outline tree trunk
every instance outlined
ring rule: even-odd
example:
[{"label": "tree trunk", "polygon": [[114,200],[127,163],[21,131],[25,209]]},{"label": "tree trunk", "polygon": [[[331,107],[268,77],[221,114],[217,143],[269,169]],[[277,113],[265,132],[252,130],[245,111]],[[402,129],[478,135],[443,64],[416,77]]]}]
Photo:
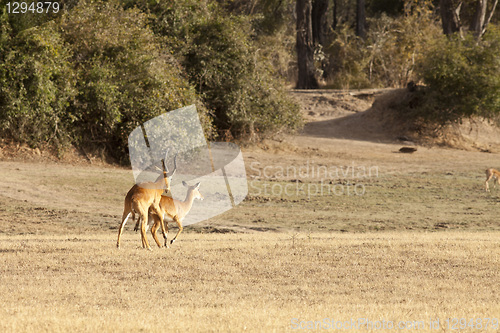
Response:
[{"label": "tree trunk", "polygon": [[366,31],[365,27],[366,25],[365,4],[365,0],[357,0],[356,3],[357,3],[356,14],[356,35],[362,38],[363,39],[365,39],[366,35]]},{"label": "tree trunk", "polygon": [[455,7],[452,0],[440,0],[440,11],[442,22],[443,33],[446,35],[450,35],[456,32],[461,32],[460,12],[462,4],[461,2]]},{"label": "tree trunk", "polygon": [[333,13],[332,30],[335,31],[337,27],[338,23],[338,14],[337,1],[339,0],[333,0],[333,9],[332,7]]},{"label": "tree trunk", "polygon": [[311,0],[296,0],[296,11],[297,15],[296,28],[296,44],[298,67],[298,76],[297,89],[313,89],[318,88],[318,83],[315,76],[313,39],[312,32],[312,18],[311,20],[312,5]]},{"label": "tree trunk", "polygon": [[328,8],[328,0],[313,0],[312,7],[312,23],[313,41],[314,45],[325,45],[326,41],[327,27],[327,22],[326,15]]},{"label": "tree trunk", "polygon": [[472,22],[471,20],[470,31],[472,31],[473,32],[475,37],[479,39],[482,34],[482,32],[486,17],[487,1],[488,0],[478,0],[476,4],[476,10]]},{"label": "tree trunk", "polygon": [[494,2],[491,10],[487,18],[487,12],[488,0],[478,0],[476,6],[476,11],[473,18],[471,22],[470,29],[474,34],[474,35],[478,41],[486,31],[486,27],[489,23],[492,18],[498,2],[498,0],[493,1]]}]

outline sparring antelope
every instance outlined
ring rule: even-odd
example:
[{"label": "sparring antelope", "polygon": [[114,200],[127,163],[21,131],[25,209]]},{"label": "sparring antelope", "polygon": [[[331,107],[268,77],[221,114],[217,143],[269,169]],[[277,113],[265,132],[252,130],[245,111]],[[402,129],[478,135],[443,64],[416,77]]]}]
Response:
[{"label": "sparring antelope", "polygon": [[488,183],[493,177],[494,181],[493,186],[495,188],[497,182],[500,186],[500,173],[498,170],[491,168],[490,168],[485,171],[486,175],[485,188],[488,193],[489,189],[489,185]]},{"label": "sparring antelope", "polygon": [[[165,247],[168,247],[167,241],[168,227],[168,222],[171,221],[176,222],[178,229],[177,233],[170,243],[171,244],[175,241],[183,229],[182,222],[186,215],[188,214],[192,207],[194,199],[203,200],[203,196],[199,191],[200,183],[190,186],[184,181],[181,183],[188,188],[185,200],[184,201],[180,201],[167,196],[162,196],[160,202],[160,208],[164,213],[163,218],[158,218],[158,216],[153,214],[153,212],[150,208],[149,216],[153,219],[154,223],[151,230],[153,237],[158,243],[156,233],[159,227],[161,226],[165,244]],[[134,231],[138,230],[141,217],[139,217],[135,226]],[[168,221],[164,221],[166,215],[171,219]]]},{"label": "sparring antelope", "polygon": [[[174,169],[170,172],[168,171],[167,164],[168,148],[163,161],[163,175],[160,175],[155,182],[146,182],[134,185],[128,192],[125,198],[124,207],[121,223],[118,234],[117,247],[120,248],[120,239],[125,225],[130,215],[134,220],[137,213],[142,220],[143,221],[147,221],[148,213],[151,209],[152,213],[160,218],[163,217],[164,213],[159,204],[165,187],[166,192],[170,192],[170,181],[177,169],[176,160],[177,155],[174,158]],[[141,237],[143,249],[144,248],[151,250],[147,239],[145,222],[141,224]],[[155,236],[155,241],[160,248],[161,244]]]}]

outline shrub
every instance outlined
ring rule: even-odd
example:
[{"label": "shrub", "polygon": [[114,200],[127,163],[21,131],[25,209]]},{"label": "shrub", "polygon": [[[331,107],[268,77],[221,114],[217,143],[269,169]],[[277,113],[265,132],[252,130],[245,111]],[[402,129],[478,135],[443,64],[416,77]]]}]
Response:
[{"label": "shrub", "polygon": [[416,80],[415,68],[420,57],[432,41],[442,35],[439,25],[431,4],[427,1],[420,2],[409,2],[405,4],[404,14],[396,19],[383,15],[371,22],[373,26],[369,33],[369,44],[367,52],[369,58],[368,67],[369,79],[376,84],[386,87],[405,87],[408,82]]},{"label": "shrub", "polygon": [[463,40],[456,36],[449,39],[444,37],[437,40],[431,48],[425,53],[421,62],[418,67],[418,72],[425,85],[413,100],[413,107],[410,111],[412,115],[441,124],[448,122],[460,121],[464,117],[478,116],[486,118],[494,118],[500,114],[500,60],[498,56],[500,52],[500,29],[491,24],[488,32],[484,36],[482,41],[478,42],[472,35],[468,35]]},{"label": "shrub", "polygon": [[164,42],[172,49],[184,68],[191,83],[202,98],[205,104],[214,113],[214,123],[222,134],[230,132],[232,136],[240,138],[254,138],[263,137],[278,132],[297,128],[301,124],[298,106],[290,101],[284,89],[285,85],[272,65],[272,61],[265,52],[259,52],[253,39],[253,31],[251,23],[247,17],[231,15],[224,11],[215,1],[184,0],[173,3],[163,2],[152,5],[148,2],[137,1],[142,8],[148,8],[153,13],[152,24],[153,30],[164,37]]},{"label": "shrub", "polygon": [[105,146],[112,155],[120,159],[126,156],[128,134],[136,127],[148,120],[165,112],[190,104],[197,104],[207,134],[211,135],[211,124],[207,114],[207,110],[199,100],[195,91],[184,77],[180,66],[167,49],[161,46],[151,30],[147,28],[147,15],[137,9],[124,10],[118,2],[88,2],[82,1],[70,12],[62,18],[61,27],[65,39],[72,49],[73,61],[78,77],[77,88],[79,92],[67,111],[76,125],[83,129],[75,139],[81,144]]},{"label": "shrub", "polygon": [[373,86],[369,79],[369,73],[368,66],[370,61],[366,50],[365,42],[361,39],[357,37],[352,29],[344,26],[333,33],[333,42],[327,47],[326,52],[329,56],[329,64],[326,77],[328,78],[329,86],[336,89],[355,89],[368,88]]},{"label": "shrub", "polygon": [[50,143],[59,147],[64,143],[101,150],[123,162],[127,159],[127,137],[132,130],[146,121],[163,113],[190,104],[196,104],[207,136],[214,137],[214,123],[223,135],[256,138],[299,127],[301,119],[297,105],[289,101],[283,82],[272,65],[271,52],[260,52],[252,38],[254,30],[248,17],[228,15],[215,1],[183,0],[174,2],[119,0],[102,1],[83,0],[68,2],[68,7],[57,16],[44,16],[33,20],[0,14],[0,126],[3,136],[26,142],[33,146]]},{"label": "shrub", "polygon": [[330,65],[327,73],[330,85],[336,88],[404,87],[410,81],[415,80],[415,67],[420,55],[432,40],[441,35],[432,6],[427,0],[420,2],[408,2],[405,6],[404,15],[394,18],[384,14],[369,20],[370,27],[365,41],[354,35],[353,29],[345,26],[334,32],[333,41],[325,50],[329,58]]},{"label": "shrub", "polygon": [[10,137],[20,142],[25,142],[34,147],[49,143],[58,144],[70,142],[69,132],[71,127],[71,121],[67,116],[65,110],[76,94],[75,83],[75,74],[70,62],[71,53],[64,43],[54,24],[49,23],[42,26],[28,29],[18,33],[16,37],[9,39],[9,45],[5,46],[6,52],[2,54],[0,64],[0,125],[4,136]]},{"label": "shrub", "polygon": [[127,160],[128,134],[136,127],[148,120],[165,112],[190,104],[197,104],[201,119],[208,136],[213,133],[211,122],[207,109],[200,100],[178,63],[147,26],[147,15],[136,9],[124,10],[119,2],[82,1],[58,19],[16,33],[7,23],[0,29],[0,48],[7,50],[0,55],[0,126],[4,136],[35,146],[49,143],[59,147],[64,143],[71,143],[81,147],[88,147],[104,151],[123,162]]}]

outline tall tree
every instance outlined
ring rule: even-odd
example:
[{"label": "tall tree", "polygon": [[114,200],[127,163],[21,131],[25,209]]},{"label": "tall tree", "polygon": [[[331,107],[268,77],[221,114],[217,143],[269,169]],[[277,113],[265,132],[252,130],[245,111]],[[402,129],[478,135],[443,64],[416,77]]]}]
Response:
[{"label": "tall tree", "polygon": [[366,25],[365,4],[365,0],[357,0],[356,3],[357,4],[356,11],[356,35],[364,39],[366,36]]},{"label": "tall tree", "polygon": [[332,30],[336,31],[338,23],[338,0],[333,0],[332,13],[333,18],[332,25]]},{"label": "tall tree", "polygon": [[[463,1],[451,0],[440,0],[440,9],[443,31],[444,34],[448,35],[459,32],[462,37],[463,25],[461,18],[461,10],[464,3]],[[475,36],[478,41],[484,34],[487,26],[493,17],[498,1],[499,0],[494,0],[492,5],[488,7],[488,0],[478,0],[475,4],[475,10],[473,15],[466,20],[469,21],[469,29]]]},{"label": "tall tree", "polygon": [[298,74],[297,89],[313,89],[318,88],[318,83],[315,76],[314,59],[314,49],[312,29],[312,0],[296,0],[296,7],[297,18],[296,25],[296,44],[298,67]]},{"label": "tall tree", "polygon": [[[487,0],[478,0],[476,4],[476,9],[475,14],[471,22],[470,27],[470,31],[472,31],[477,39],[479,40],[486,31],[486,26],[488,25],[492,18],[498,2],[498,0],[495,0],[492,6],[489,15],[487,12],[488,2]],[[488,14],[488,18],[487,15]]]},{"label": "tall tree", "polygon": [[457,32],[461,32],[460,12],[463,2],[461,1],[455,4],[453,0],[440,0],[440,12],[442,23],[443,32],[446,36]]},{"label": "tall tree", "polygon": [[328,9],[328,0],[313,0],[312,5],[312,23],[313,43],[316,45],[320,44],[321,45],[325,45],[326,41],[327,27],[327,16],[326,16]]}]

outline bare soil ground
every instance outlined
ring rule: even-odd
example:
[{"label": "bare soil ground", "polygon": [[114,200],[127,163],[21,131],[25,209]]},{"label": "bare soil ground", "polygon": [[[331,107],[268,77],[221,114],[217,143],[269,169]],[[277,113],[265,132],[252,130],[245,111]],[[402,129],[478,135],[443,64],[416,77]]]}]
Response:
[{"label": "bare soil ground", "polygon": [[[464,127],[444,140],[434,138],[436,145],[402,141],[400,129],[393,124],[382,102],[372,107],[373,100],[384,91],[316,92],[295,91],[291,94],[301,103],[307,124],[301,133],[266,141],[256,146],[243,148],[249,187],[248,198],[236,208],[207,221],[187,227],[173,248],[144,251],[140,248],[140,236],[132,231],[133,223],[129,223],[123,236],[123,250],[114,248],[126,191],[133,185],[132,171],[102,163],[94,156],[79,156],[75,151],[60,162],[47,152],[4,143],[0,151],[0,294],[0,331],[60,331],[280,331],[293,330],[295,321],[321,321],[325,318],[344,320],[367,318],[373,321],[426,321],[419,331],[430,332],[429,320],[440,318],[440,331],[453,331],[443,323],[448,318],[500,318],[498,287],[500,283],[500,225],[497,218],[500,205],[500,186],[488,193],[484,192],[485,168],[500,168],[497,129],[476,123],[478,135],[464,139]],[[418,148],[413,154],[399,153],[402,145]],[[367,327],[357,327],[365,331],[375,331]]]}]

